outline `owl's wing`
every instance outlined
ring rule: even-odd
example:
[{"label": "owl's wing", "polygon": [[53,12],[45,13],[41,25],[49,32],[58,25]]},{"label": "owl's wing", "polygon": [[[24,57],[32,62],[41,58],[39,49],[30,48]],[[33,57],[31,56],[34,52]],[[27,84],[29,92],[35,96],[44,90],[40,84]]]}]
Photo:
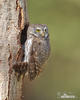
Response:
[{"label": "owl's wing", "polygon": [[34,37],[30,37],[30,39],[29,37],[25,43],[24,49],[25,53],[24,62],[27,62],[28,64],[28,68],[27,66],[28,70],[27,68],[28,72],[28,78],[31,80],[35,79],[35,77],[39,74],[40,70],[36,60],[38,56],[37,54],[39,50],[39,40],[38,40]]},{"label": "owl's wing", "polygon": [[29,79],[31,80],[35,79],[36,75],[37,77],[40,71],[40,66],[38,64],[36,59],[38,58],[37,54],[39,49],[39,43],[36,39],[35,37],[33,41],[32,40],[32,45],[30,55],[29,61],[28,72]]},{"label": "owl's wing", "polygon": [[35,78],[35,63],[33,53],[33,44],[34,40],[33,42],[34,37],[28,37],[27,41],[25,42],[24,49],[24,53],[25,51],[24,56],[24,60],[23,61],[28,64],[28,68],[27,66],[28,70],[27,68],[28,73],[28,77],[31,81],[32,80]]}]

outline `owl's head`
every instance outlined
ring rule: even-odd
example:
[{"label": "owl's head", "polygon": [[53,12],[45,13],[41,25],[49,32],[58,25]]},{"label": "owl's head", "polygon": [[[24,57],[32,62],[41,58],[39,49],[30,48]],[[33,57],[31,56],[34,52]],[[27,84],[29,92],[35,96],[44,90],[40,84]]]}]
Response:
[{"label": "owl's head", "polygon": [[41,38],[47,39],[49,35],[48,32],[48,27],[44,24],[31,24],[28,28],[28,35],[32,35],[36,37]]}]

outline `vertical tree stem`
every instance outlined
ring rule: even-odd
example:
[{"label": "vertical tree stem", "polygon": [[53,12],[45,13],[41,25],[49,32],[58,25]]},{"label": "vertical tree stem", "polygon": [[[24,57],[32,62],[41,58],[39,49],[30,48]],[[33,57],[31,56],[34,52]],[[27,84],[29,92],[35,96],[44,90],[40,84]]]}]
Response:
[{"label": "vertical tree stem", "polygon": [[25,24],[27,27],[28,23],[28,15],[26,7],[26,0],[0,0],[0,100],[21,100],[21,96],[22,80],[23,82],[22,78],[18,81],[16,77],[15,73],[12,67],[13,67],[13,64],[19,61],[21,61],[22,57],[22,53],[18,53],[22,51],[21,45],[20,38],[22,30],[24,30]]}]

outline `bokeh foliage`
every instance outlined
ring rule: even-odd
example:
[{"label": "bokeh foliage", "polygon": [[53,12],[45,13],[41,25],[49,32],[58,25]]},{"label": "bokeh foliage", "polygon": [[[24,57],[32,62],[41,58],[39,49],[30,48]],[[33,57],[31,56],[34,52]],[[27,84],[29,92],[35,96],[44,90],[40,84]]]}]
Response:
[{"label": "bokeh foliage", "polygon": [[[57,93],[66,92],[66,93],[70,92],[74,94],[79,97],[80,95],[80,0],[28,0],[28,10],[30,19],[30,23],[34,23],[47,24],[49,29],[50,36],[51,50],[51,55],[47,63],[44,68],[44,69],[39,78],[38,78],[32,82],[27,82],[26,84],[26,80],[25,78],[24,95],[25,96],[24,100],[62,100],[55,97],[57,97]],[[72,99],[68,99],[66,100],[70,100]]]}]

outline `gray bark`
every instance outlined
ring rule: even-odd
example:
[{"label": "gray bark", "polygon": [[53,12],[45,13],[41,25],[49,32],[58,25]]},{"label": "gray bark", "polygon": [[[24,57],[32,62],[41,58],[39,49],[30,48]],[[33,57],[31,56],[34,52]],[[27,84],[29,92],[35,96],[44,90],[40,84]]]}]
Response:
[{"label": "gray bark", "polygon": [[26,0],[0,0],[0,100],[21,100],[21,96],[22,83],[23,79],[22,78],[18,81],[16,77],[15,72],[13,69],[13,67],[14,63],[19,62],[20,62],[22,58],[21,54],[22,56],[21,50],[22,52],[20,37],[21,37],[21,33],[25,26],[27,27],[28,25],[28,16],[26,6]]}]

